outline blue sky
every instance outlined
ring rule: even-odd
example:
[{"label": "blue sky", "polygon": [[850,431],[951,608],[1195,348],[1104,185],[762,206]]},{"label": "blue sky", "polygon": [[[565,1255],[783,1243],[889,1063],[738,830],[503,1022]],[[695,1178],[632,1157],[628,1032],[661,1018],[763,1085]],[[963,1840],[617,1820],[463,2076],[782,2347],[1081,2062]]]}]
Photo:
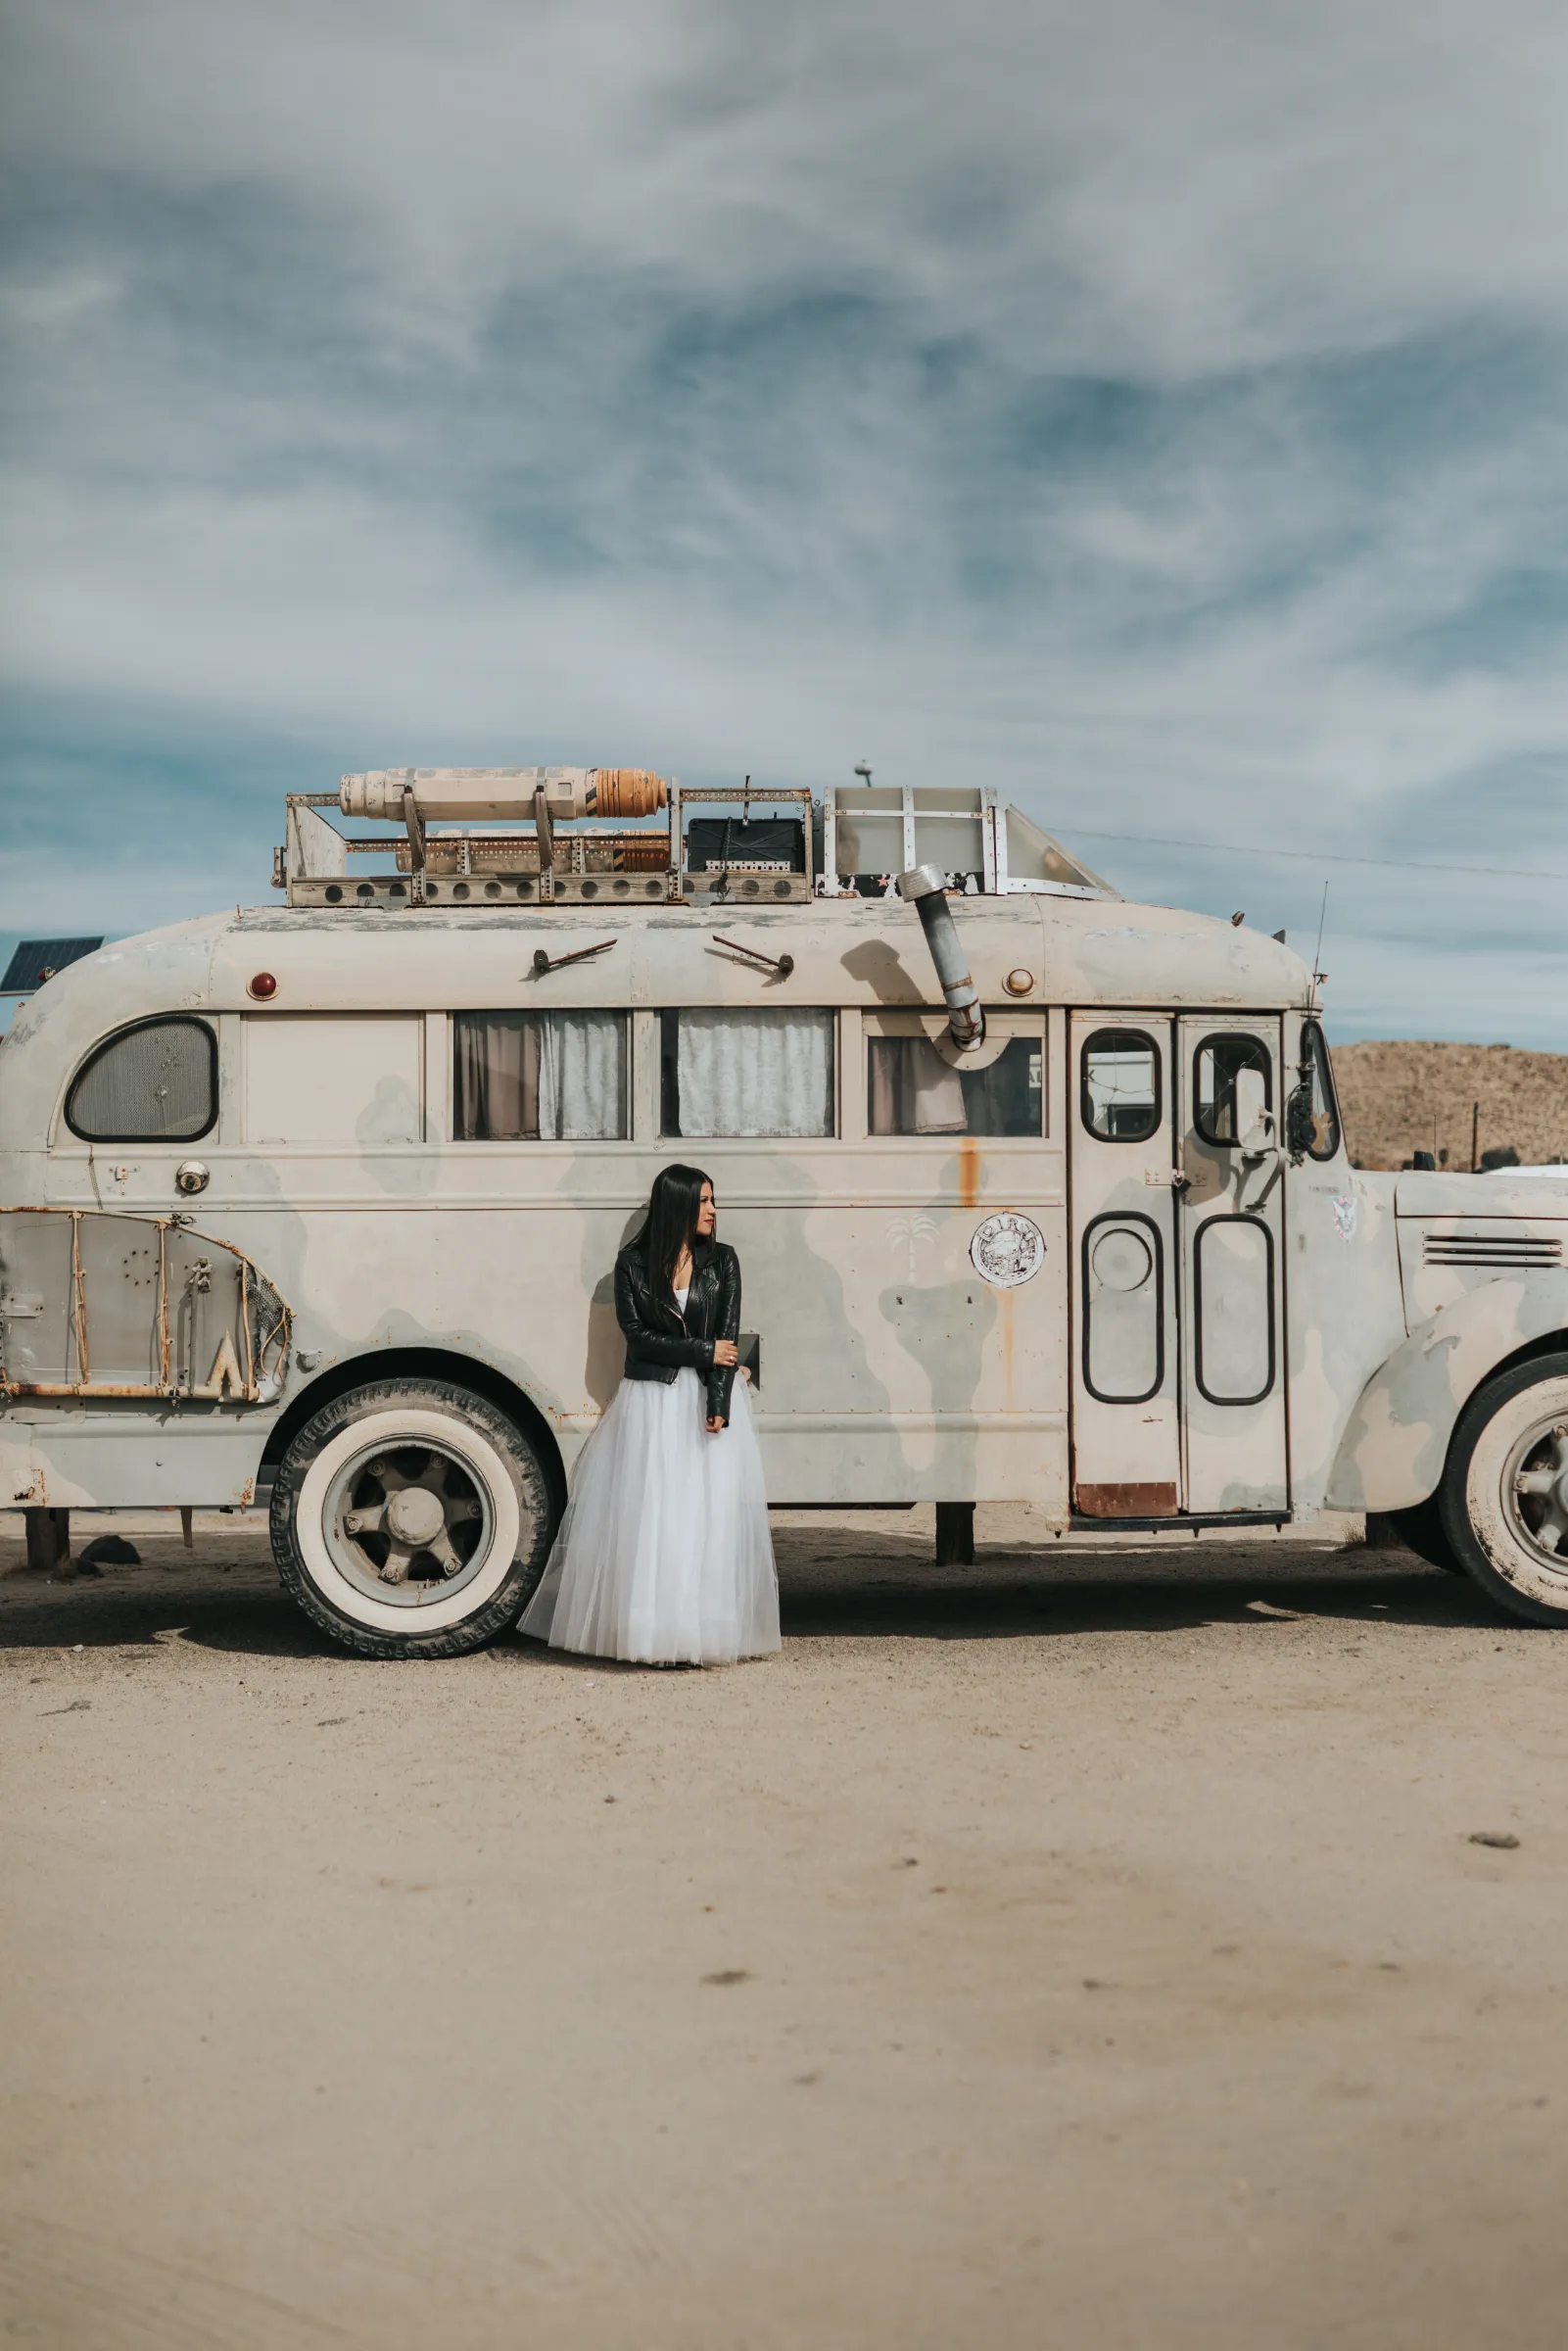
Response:
[{"label": "blue sky", "polygon": [[124,931],[265,894],[285,789],[329,789],[342,770],[404,762],[615,762],[820,787],[870,757],[881,781],[993,780],[1129,892],[1312,934],[1328,877],[1326,963],[1334,1032],[1568,1044],[1568,14],[1553,4],[1143,0],[927,7],[576,0],[565,6],[186,0],[8,0],[1,123],[5,168],[0,946],[20,932]]}]

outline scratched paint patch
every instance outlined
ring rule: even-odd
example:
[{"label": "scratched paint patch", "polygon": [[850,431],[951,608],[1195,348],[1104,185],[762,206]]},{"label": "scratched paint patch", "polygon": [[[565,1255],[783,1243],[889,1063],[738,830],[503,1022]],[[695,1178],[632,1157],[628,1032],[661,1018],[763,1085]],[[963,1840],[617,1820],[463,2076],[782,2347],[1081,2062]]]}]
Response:
[{"label": "scratched paint patch", "polygon": [[993,1287],[1010,1289],[1022,1286],[1037,1274],[1044,1261],[1046,1246],[1043,1234],[1031,1220],[1016,1212],[1001,1212],[982,1221],[973,1236],[970,1254],[976,1271]]},{"label": "scratched paint patch", "polygon": [[1335,1196],[1332,1203],[1332,1213],[1335,1230],[1342,1239],[1349,1241],[1354,1237],[1357,1222],[1357,1200],[1353,1196]]}]

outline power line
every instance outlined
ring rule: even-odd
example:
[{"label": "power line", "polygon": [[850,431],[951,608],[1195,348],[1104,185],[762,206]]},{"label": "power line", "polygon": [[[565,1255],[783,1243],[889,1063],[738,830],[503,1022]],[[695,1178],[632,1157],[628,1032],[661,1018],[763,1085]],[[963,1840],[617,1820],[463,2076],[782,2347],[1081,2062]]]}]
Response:
[{"label": "power line", "polygon": [[1440,873],[1512,879],[1568,881],[1568,872],[1551,869],[1524,869],[1361,857],[1347,854],[1257,846],[1241,842],[1215,843],[1169,838],[1100,832],[1069,825],[1063,827],[1064,833],[1075,838],[1205,851],[1220,854],[1283,858],[1317,864],[1343,864],[1389,870]]}]

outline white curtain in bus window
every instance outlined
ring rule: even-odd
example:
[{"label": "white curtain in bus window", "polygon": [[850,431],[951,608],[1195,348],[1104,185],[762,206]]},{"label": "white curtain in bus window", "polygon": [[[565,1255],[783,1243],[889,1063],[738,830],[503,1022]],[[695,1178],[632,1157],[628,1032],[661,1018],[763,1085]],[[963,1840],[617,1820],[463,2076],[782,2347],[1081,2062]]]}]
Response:
[{"label": "white curtain in bus window", "polygon": [[627,1015],[614,1010],[459,1014],[455,1021],[454,1133],[457,1140],[623,1140],[627,1133]]},{"label": "white curtain in bus window", "polygon": [[422,1135],[423,1019],[416,1015],[266,1014],[245,1017],[245,1132],[251,1142],[316,1144],[376,1150],[418,1142]]},{"label": "white curtain in bus window", "polygon": [[997,1137],[1038,1135],[1042,1130],[1042,1038],[1014,1036],[983,1069],[968,1069],[949,1063],[929,1038],[922,1035],[869,1038],[868,1122],[872,1135],[966,1134]]},{"label": "white curtain in bus window", "polygon": [[833,1015],[830,1010],[737,1010],[699,1008],[676,1014],[677,1125],[665,1128],[686,1136],[827,1136],[833,1132]]}]

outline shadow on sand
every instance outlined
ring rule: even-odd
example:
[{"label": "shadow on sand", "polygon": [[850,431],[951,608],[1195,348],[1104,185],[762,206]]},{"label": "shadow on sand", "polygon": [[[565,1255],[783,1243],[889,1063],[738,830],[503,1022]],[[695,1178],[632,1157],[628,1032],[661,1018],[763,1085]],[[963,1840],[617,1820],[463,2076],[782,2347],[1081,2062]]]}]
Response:
[{"label": "shadow on sand", "polygon": [[[779,1542],[784,1638],[963,1641],[1193,1631],[1217,1623],[1244,1626],[1265,1637],[1286,1618],[1467,1631],[1511,1623],[1467,1580],[1430,1570],[1406,1553],[1306,1554],[1284,1548],[1232,1564],[1210,1555],[1188,1574],[1173,1555],[982,1551],[972,1569],[934,1569],[904,1540],[877,1534],[826,1550],[785,1532]],[[0,1650],[140,1649],[171,1640],[226,1653],[283,1657],[343,1656],[263,1572],[203,1574],[196,1566],[176,1574],[145,1569],[77,1583],[44,1585],[19,1577],[0,1587]],[[568,1657],[536,1642],[506,1638],[487,1655],[515,1664],[568,1671],[603,1662]]]}]

